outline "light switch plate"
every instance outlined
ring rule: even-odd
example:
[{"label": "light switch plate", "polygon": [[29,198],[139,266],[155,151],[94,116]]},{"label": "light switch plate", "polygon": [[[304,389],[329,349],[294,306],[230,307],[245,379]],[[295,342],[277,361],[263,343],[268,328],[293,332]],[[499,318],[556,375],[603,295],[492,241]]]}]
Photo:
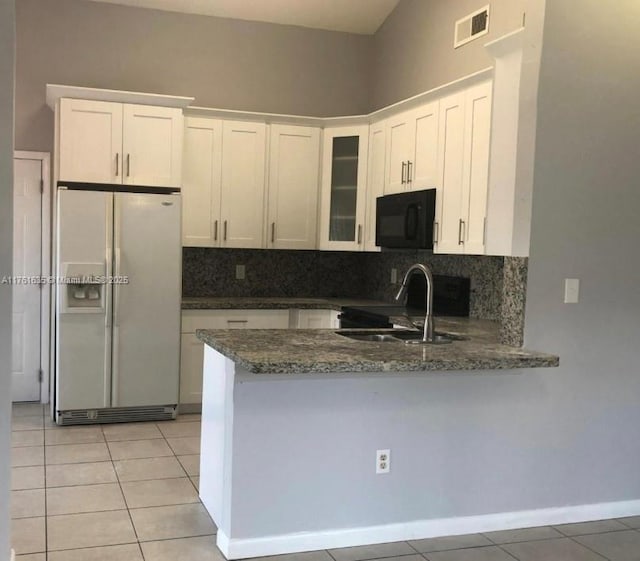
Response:
[{"label": "light switch plate", "polygon": [[579,303],[579,279],[566,278],[565,282],[564,303]]},{"label": "light switch plate", "polygon": [[236,265],[236,269],[235,274],[237,280],[244,280],[245,278],[245,265]]}]

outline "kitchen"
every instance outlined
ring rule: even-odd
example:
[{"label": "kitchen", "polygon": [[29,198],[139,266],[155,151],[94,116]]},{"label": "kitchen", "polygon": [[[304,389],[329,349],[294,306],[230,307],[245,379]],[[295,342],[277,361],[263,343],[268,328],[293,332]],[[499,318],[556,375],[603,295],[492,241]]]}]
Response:
[{"label": "kitchen", "polygon": [[[553,339],[548,340],[545,335],[544,336],[545,331],[540,331],[537,336],[537,343],[535,338],[531,340],[532,346],[535,342],[535,347],[540,348],[546,350],[552,350],[557,349],[557,344],[560,339]],[[529,391],[527,395],[531,398],[536,395],[540,396],[540,387],[536,388],[537,384],[533,383],[533,379],[531,377],[527,378],[525,375],[520,382],[522,384],[520,389],[525,389]],[[624,488],[621,488],[619,495],[614,492],[602,490],[599,496],[596,489],[594,489],[595,493],[592,497],[596,499],[600,496],[605,497],[612,497],[611,500],[613,500],[613,496],[628,497],[630,493],[624,494]],[[38,127],[39,119],[50,119],[50,114],[44,113],[44,111],[40,111],[40,114],[36,111],[28,114],[32,116],[32,123],[36,128]],[[38,142],[33,143],[29,141],[30,142],[25,142],[24,136],[21,138],[22,146],[19,141],[16,146],[19,148],[28,148],[32,149],[37,148],[41,148],[41,145],[37,146]],[[530,302],[531,294],[531,282],[532,278],[540,281],[541,277],[535,275],[530,269],[529,278],[529,288],[527,296],[528,302]],[[580,497],[585,495],[578,495],[575,499],[568,501],[572,504],[585,504],[584,500],[581,501]],[[551,290],[552,286],[545,284],[547,280],[547,275],[541,278],[545,281],[543,284],[546,287],[543,291],[544,294],[547,290]],[[158,88],[151,88],[148,87],[144,88],[134,88],[142,91],[156,91]],[[545,313],[561,313],[559,312],[555,312],[546,308]],[[252,268],[250,264],[247,264],[247,270],[250,274]],[[78,83],[78,80],[67,80],[67,83]],[[560,354],[563,361],[564,359],[565,353],[557,351],[559,352],[556,354]],[[549,502],[546,504],[555,504],[552,498],[549,498]],[[399,267],[400,274],[404,271],[406,267]],[[531,316],[528,312],[527,317],[527,322],[531,321]],[[21,127],[19,125],[18,130],[18,137],[19,139],[21,134],[20,131]],[[182,93],[185,95],[193,95],[188,92],[176,92],[178,93]],[[536,312],[537,308],[534,307],[533,309],[534,319]],[[562,283],[554,280],[554,287],[557,283],[559,285]],[[55,17],[50,18],[52,22],[55,22]],[[388,274],[386,271],[384,276],[388,279]],[[554,379],[557,377],[557,373],[553,373]],[[544,505],[546,501],[542,498],[542,505]],[[233,268],[228,274],[233,275]],[[570,275],[563,275],[560,272],[559,276],[572,276]],[[19,108],[18,113],[25,110]],[[40,90],[39,96],[42,96],[42,90]],[[362,112],[361,110],[352,112],[350,113]],[[623,487],[623,482],[617,483]],[[594,501],[592,498],[591,502],[603,502],[601,501]],[[533,376],[537,381],[538,375]],[[305,111],[306,115],[310,113],[309,111]],[[556,302],[560,302],[561,298],[561,294],[558,301]],[[46,35],[46,29],[42,32]],[[85,83],[91,83],[91,80],[89,80]],[[304,103],[304,101],[300,100],[299,103]],[[300,96],[301,97],[308,99],[308,97]],[[122,24],[126,26],[126,21]],[[550,275],[554,278],[555,280],[555,275]],[[20,63],[17,68],[20,69]],[[554,383],[560,384],[560,381]],[[535,288],[533,293],[536,294]],[[20,96],[23,92],[19,92]],[[278,104],[274,103],[274,107]],[[232,107],[230,104],[226,106]],[[293,111],[285,111],[290,113]],[[531,380],[531,382],[527,382],[527,380]],[[496,15],[498,12],[496,8]],[[24,133],[24,126],[22,129]],[[529,345],[529,338],[527,341]],[[114,86],[118,86],[115,83]],[[549,279],[550,282],[553,279]],[[529,334],[528,337],[532,337]],[[541,376],[545,376],[542,373]],[[555,491],[559,493],[559,490]],[[26,99],[28,99],[28,94]],[[542,286],[538,284],[537,286]],[[620,401],[618,399],[618,404]]]}]

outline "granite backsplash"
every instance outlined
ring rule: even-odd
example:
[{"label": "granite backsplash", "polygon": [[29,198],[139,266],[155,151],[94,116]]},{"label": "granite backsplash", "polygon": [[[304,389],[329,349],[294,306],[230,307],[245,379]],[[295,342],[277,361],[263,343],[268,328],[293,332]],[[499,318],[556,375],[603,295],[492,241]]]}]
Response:
[{"label": "granite backsplash", "polygon": [[398,284],[392,285],[390,281],[392,268],[396,268],[399,284],[405,271],[414,263],[427,263],[434,274],[465,277],[470,279],[470,316],[475,318],[496,320],[500,319],[503,288],[503,258],[490,256],[435,255],[428,251],[406,250],[396,250],[368,254],[367,262],[366,291],[367,297],[391,302],[398,288]]},{"label": "granite backsplash", "polygon": [[[198,248],[183,248],[183,295],[189,297],[223,296],[240,297],[367,297],[363,293],[367,275],[367,254],[351,252],[228,249]],[[245,266],[245,280],[235,280],[235,267],[240,264]]]},{"label": "granite backsplash", "polygon": [[[501,342],[513,346],[522,346],[523,337],[528,258],[485,256],[435,255],[428,251],[398,250],[376,253],[197,248],[183,248],[183,296],[188,297],[286,297],[317,298],[330,297],[365,298],[392,302],[398,286],[390,283],[391,269],[396,268],[399,283],[405,271],[414,263],[427,263],[435,274],[468,277],[471,285],[470,304],[470,317],[501,321]],[[235,277],[236,265],[245,265],[245,279],[239,281]]]}]

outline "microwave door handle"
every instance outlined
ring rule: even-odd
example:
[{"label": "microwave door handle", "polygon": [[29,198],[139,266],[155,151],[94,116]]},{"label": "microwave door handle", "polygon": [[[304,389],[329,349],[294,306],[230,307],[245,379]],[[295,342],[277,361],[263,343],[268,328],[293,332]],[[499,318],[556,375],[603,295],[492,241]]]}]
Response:
[{"label": "microwave door handle", "polygon": [[[415,240],[417,237],[418,221],[419,209],[417,204],[411,204],[407,206],[405,213],[405,240]],[[413,214],[413,221],[411,225],[411,217]]]}]

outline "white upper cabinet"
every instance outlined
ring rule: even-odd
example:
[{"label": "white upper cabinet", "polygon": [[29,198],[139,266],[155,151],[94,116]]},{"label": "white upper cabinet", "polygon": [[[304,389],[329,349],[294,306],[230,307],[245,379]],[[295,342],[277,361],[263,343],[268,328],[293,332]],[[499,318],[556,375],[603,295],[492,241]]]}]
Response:
[{"label": "white upper cabinet", "polygon": [[491,82],[484,82],[462,92],[446,97],[440,101],[439,152],[440,188],[436,211],[436,243],[433,251],[443,253],[484,254],[485,220],[487,203],[491,116]]},{"label": "white upper cabinet", "polygon": [[181,186],[181,174],[183,123],[182,110],[176,108],[158,107],[124,104],[123,109],[123,135],[122,140],[125,169],[123,176],[123,184],[168,187]]},{"label": "white upper cabinet", "polygon": [[202,117],[187,117],[185,121],[183,181],[183,246],[209,247],[263,248],[266,132],[265,123],[225,121]]},{"label": "white upper cabinet", "polygon": [[182,136],[183,119],[182,109],[64,98],[60,102],[59,125],[59,179],[65,181],[109,183],[119,183],[155,187],[180,187],[181,178]]},{"label": "white upper cabinet", "polygon": [[182,189],[183,229],[183,245],[194,247],[215,247],[219,245],[220,234],[219,230],[221,189],[222,141],[222,121],[218,119],[187,117],[185,121]]},{"label": "white upper cabinet", "polygon": [[465,108],[465,93],[461,92],[447,97],[440,101],[440,115],[439,136],[442,140],[439,144],[440,182],[441,188],[436,199],[436,220],[435,228],[437,241],[433,249],[440,253],[464,253],[462,234],[462,208]]},{"label": "white upper cabinet", "polygon": [[437,101],[422,106],[411,112],[413,128],[413,153],[408,168],[407,175],[409,187],[414,190],[426,189],[435,187],[439,184],[438,169],[439,110],[439,102]]},{"label": "white upper cabinet", "polygon": [[386,168],[387,178],[385,183],[384,194],[388,194],[397,193],[406,190],[408,186],[407,176],[408,164],[412,157],[412,135],[412,124],[411,112],[407,111],[388,119],[387,123],[387,145]]},{"label": "white upper cabinet", "polygon": [[386,155],[386,139],[387,129],[385,121],[377,123],[371,124],[369,130],[368,182],[367,186],[365,220],[364,251],[378,251],[381,249],[375,245],[376,229],[376,199],[384,194]]},{"label": "white upper cabinet", "polygon": [[284,125],[271,125],[270,130],[269,179],[268,194],[267,247],[278,249],[315,249],[317,245],[317,224],[320,146],[320,128]]},{"label": "white upper cabinet", "polygon": [[369,128],[366,124],[361,126],[326,128],[324,132],[322,174],[321,200],[320,249],[356,251],[363,250],[367,175],[368,140]]},{"label": "white upper cabinet", "polygon": [[406,111],[388,119],[387,132],[387,148],[385,194],[397,193],[409,189],[416,190],[436,187],[438,180],[438,163],[439,102],[435,101],[421,106],[415,109]]},{"label": "white upper cabinet", "polygon": [[239,248],[263,248],[263,242],[266,134],[266,127],[265,123],[224,121],[222,142],[223,150],[222,162],[221,197],[222,247]]},{"label": "white upper cabinet", "polygon": [[468,90],[466,94],[466,114],[463,180],[463,204],[462,213],[465,224],[464,237],[464,248],[466,254],[485,254],[486,223],[491,129],[492,85],[489,81]]},{"label": "white upper cabinet", "polygon": [[116,103],[62,98],[60,102],[59,111],[60,135],[59,142],[59,179],[65,181],[104,183],[122,183],[122,138],[123,116],[122,104]]}]

